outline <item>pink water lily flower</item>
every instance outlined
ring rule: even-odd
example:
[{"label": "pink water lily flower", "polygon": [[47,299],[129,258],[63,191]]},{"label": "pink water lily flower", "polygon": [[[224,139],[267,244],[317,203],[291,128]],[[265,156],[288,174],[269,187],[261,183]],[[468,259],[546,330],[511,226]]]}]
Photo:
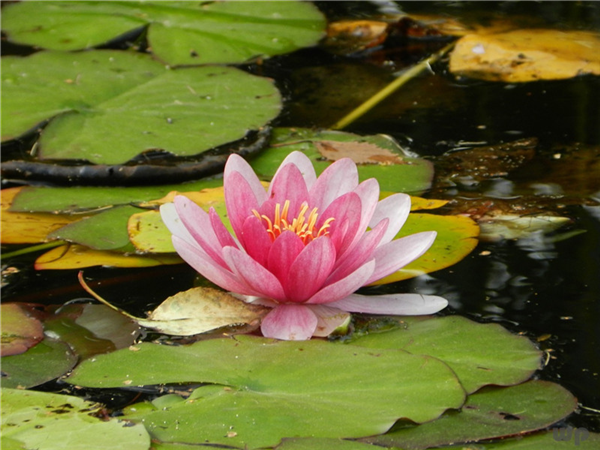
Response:
[{"label": "pink water lily flower", "polygon": [[341,159],[330,165],[318,178],[310,160],[302,152],[292,152],[280,165],[267,191],[249,165],[242,157],[234,154],[229,157],[224,172],[224,185],[226,208],[235,236],[231,235],[213,208],[207,212],[184,196],[175,197],[174,202],[161,206],[162,217],[172,234],[173,245],[181,257],[207,279],[246,300],[274,308],[262,319],[261,330],[264,336],[286,340],[304,340],[316,336],[326,336],[348,319],[350,312],[393,315],[432,314],[444,308],[448,302],[440,297],[415,294],[396,294],[369,296],[355,294],[356,290],[391,274],[425,253],[436,237],[436,232],[423,232],[393,240],[407,218],[410,210],[410,196],[403,194],[395,194],[379,201],[379,184],[374,178],[359,184],[357,168],[352,159]]}]

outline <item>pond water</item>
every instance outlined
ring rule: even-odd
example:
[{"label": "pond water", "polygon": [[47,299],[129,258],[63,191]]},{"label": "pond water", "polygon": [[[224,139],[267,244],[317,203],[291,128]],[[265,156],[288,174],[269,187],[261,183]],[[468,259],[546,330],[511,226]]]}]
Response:
[{"label": "pond water", "polygon": [[[523,138],[538,138],[535,157],[510,174],[476,182],[466,182],[434,189],[425,194],[433,198],[504,200],[543,198],[571,220],[569,224],[551,233],[533,232],[525,238],[480,243],[473,253],[454,267],[415,279],[366,290],[370,292],[393,292],[414,291],[445,296],[451,303],[445,314],[459,314],[481,322],[497,322],[514,332],[528,336],[548,352],[548,365],[537,376],[560,383],[577,397],[582,407],[569,423],[600,432],[600,206],[600,144],[600,77],[586,76],[573,79],[515,84],[459,79],[448,73],[445,60],[432,66],[432,72],[414,80],[345,130],[362,134],[388,134],[411,151],[434,160],[444,153],[458,149],[497,145]],[[358,57],[332,56],[324,51],[312,49],[273,59],[250,69],[274,77],[287,98],[287,109],[277,125],[327,127],[389,81],[393,73],[446,45],[445,40],[426,40],[405,46],[402,52]],[[409,12],[436,12],[474,19],[497,17],[549,23],[584,29],[600,29],[600,6],[592,2],[490,3],[478,8],[471,2],[320,2],[319,7],[333,18],[368,17],[386,8],[403,8]],[[184,265],[144,269],[86,269],[86,277],[102,281],[102,297],[118,300],[120,307],[139,314],[193,283],[196,273]],[[86,296],[78,284],[75,271],[35,272],[31,264],[35,256],[26,255],[9,260],[20,272],[6,276],[2,301],[58,304]]]}]

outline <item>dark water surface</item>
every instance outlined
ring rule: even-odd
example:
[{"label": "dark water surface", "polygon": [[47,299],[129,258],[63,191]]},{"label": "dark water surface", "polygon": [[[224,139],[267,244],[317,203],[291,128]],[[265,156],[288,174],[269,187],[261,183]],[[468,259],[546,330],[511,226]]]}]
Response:
[{"label": "dark water surface", "polygon": [[[459,79],[447,73],[445,61],[433,66],[433,72],[414,80],[346,130],[362,134],[386,133],[421,156],[434,157],[462,146],[496,145],[522,138],[539,138],[536,157],[513,174],[479,183],[439,189],[428,195],[450,199],[464,196],[494,199],[536,195],[566,205],[560,212],[573,222],[552,234],[533,233],[526,239],[481,243],[470,256],[452,268],[371,291],[414,291],[445,296],[450,302],[449,314],[460,314],[478,321],[500,323],[512,331],[525,334],[549,352],[549,365],[536,376],[558,382],[576,395],[583,409],[569,423],[600,432],[600,234],[600,207],[593,205],[593,200],[600,200],[600,77],[588,76],[567,80],[512,84]],[[392,79],[392,73],[446,45],[443,41],[411,43],[411,50],[377,65],[371,56],[334,57],[319,50],[309,50],[267,61],[259,70],[275,78],[289,101],[281,126],[306,126],[327,127]],[[367,17],[385,8],[404,8],[410,12],[436,11],[482,21],[498,16],[579,29],[600,29],[600,6],[594,2],[484,2],[485,7],[471,2],[380,2],[320,2],[318,6],[332,18]],[[145,269],[86,269],[86,278],[102,280],[101,295],[131,312],[141,314],[167,297],[192,285],[195,275],[186,265]],[[76,281],[76,271],[34,272],[31,267],[33,256],[22,256],[9,262],[22,271],[7,278],[2,300],[59,304],[86,295]]]}]

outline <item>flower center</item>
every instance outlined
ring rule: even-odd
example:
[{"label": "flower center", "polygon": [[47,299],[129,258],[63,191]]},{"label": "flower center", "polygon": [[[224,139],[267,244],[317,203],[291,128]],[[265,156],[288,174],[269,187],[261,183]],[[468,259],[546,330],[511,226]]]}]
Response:
[{"label": "flower center", "polygon": [[265,215],[260,215],[257,210],[252,210],[253,214],[260,220],[264,220],[271,240],[274,241],[283,231],[291,231],[297,234],[305,245],[318,237],[324,236],[329,234],[328,229],[335,218],[328,218],[318,230],[314,229],[318,218],[317,208],[316,207],[311,210],[307,217],[306,216],[309,207],[306,202],[303,203],[297,217],[290,221],[288,215],[290,201],[286,199],[282,209],[280,204],[276,202],[273,222]]}]

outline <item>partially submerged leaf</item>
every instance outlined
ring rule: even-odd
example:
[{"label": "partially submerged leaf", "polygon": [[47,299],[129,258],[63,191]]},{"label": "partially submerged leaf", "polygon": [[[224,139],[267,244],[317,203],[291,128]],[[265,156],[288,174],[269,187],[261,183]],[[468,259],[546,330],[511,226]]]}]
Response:
[{"label": "partially submerged leaf", "polygon": [[22,353],[42,340],[44,335],[43,328],[39,320],[31,316],[17,303],[5,303],[0,306],[1,332],[1,340],[0,355],[3,357]]},{"label": "partially submerged leaf", "polygon": [[408,426],[378,437],[364,439],[369,443],[390,447],[390,446],[415,450],[421,450],[433,447],[463,443],[477,442],[490,439],[503,438],[543,429],[565,418],[577,408],[577,399],[560,385],[546,381],[534,380],[519,385],[506,388],[487,388],[468,397],[460,412],[447,413],[438,420],[416,426]]},{"label": "partially submerged leaf", "polygon": [[242,63],[251,59],[287,53],[306,46],[315,45],[322,36],[326,21],[317,8],[310,3],[297,1],[275,2],[182,2],[90,1],[86,2],[51,2],[34,5],[26,4],[12,6],[3,11],[2,27],[12,41],[58,50],[79,50],[103,44],[126,33],[148,26],[147,35],[151,51],[162,60],[171,65]]},{"label": "partially submerged leaf", "polygon": [[81,215],[77,216],[50,214],[34,214],[22,212],[13,212],[9,210],[15,198],[23,189],[23,187],[1,189],[1,208],[2,212],[0,220],[2,229],[1,238],[2,244],[29,244],[43,242],[47,240],[47,235],[53,231],[71,223],[83,219]]},{"label": "partially submerged leaf", "polygon": [[22,354],[10,356],[6,356],[2,358],[2,384],[3,388],[15,388],[24,389],[36,386],[57,378],[63,375],[73,368],[77,362],[77,357],[72,351],[68,345],[62,341],[46,338]]},{"label": "partially submerged leaf", "polygon": [[96,266],[119,267],[150,267],[160,265],[179,264],[183,261],[176,255],[167,254],[131,255],[108,251],[93,250],[77,244],[70,244],[57,247],[45,253],[35,260],[35,270],[53,270],[76,269]]},{"label": "partially submerged leaf", "polygon": [[546,215],[495,215],[491,217],[485,217],[478,222],[481,229],[480,239],[483,241],[494,242],[506,239],[518,239],[529,236],[537,232],[549,233],[558,229],[567,224],[572,223],[571,219],[565,217]]},{"label": "partially submerged leaf", "polygon": [[521,29],[497,34],[466,35],[458,41],[450,59],[450,71],[455,74],[494,81],[513,82],[525,82],[546,79],[564,79],[586,74],[600,75],[600,34],[582,31],[539,29]]},{"label": "partially submerged leaf", "polygon": [[130,52],[100,50],[77,53],[39,52],[27,57],[3,57],[2,123],[3,140],[16,138],[45,120],[51,119],[39,141],[39,159],[85,160],[97,164],[122,164],[146,151],[159,149],[180,156],[190,156],[244,137],[249,131],[259,129],[278,115],[281,107],[280,95],[272,80],[255,76],[235,68],[214,66],[168,70],[148,55]]},{"label": "partially submerged leaf", "polygon": [[134,425],[116,418],[101,419],[91,414],[99,410],[100,406],[77,397],[51,393],[10,389],[2,388],[2,447],[5,448],[5,438],[10,439],[11,444],[20,443],[26,449],[60,450],[66,448],[108,448],[118,450],[147,450],[150,445],[150,437],[142,425]]},{"label": "partially submerged leaf", "polygon": [[313,142],[320,154],[328,161],[336,161],[343,158],[351,158],[357,165],[364,164],[376,164],[381,165],[404,164],[408,164],[400,155],[393,153],[389,150],[367,142],[341,142],[322,140]]},{"label": "partially submerged leaf", "polygon": [[79,277],[80,282],[86,291],[99,301],[141,325],[169,335],[188,336],[198,334],[228,326],[248,325],[258,327],[261,319],[269,312],[270,308],[244,302],[225,292],[210,288],[197,287],[176,294],[168,298],[145,318],[139,318],[131,315],[109,303],[90,289],[83,279],[81,271]]},{"label": "partially submerged leaf", "polygon": [[129,408],[126,417],[137,422],[143,422],[155,438],[167,442],[208,443],[256,448],[276,445],[284,437],[294,436],[339,437],[360,437],[385,432],[400,416],[419,422],[435,419],[445,409],[458,407],[464,402],[464,392],[450,369],[435,358],[414,356],[399,350],[380,349],[376,351],[351,345],[335,345],[319,340],[301,342],[272,340],[250,336],[236,336],[235,338],[213,339],[176,347],[144,343],[136,345],[136,351],[122,350],[83,362],[69,379],[70,383],[92,387],[120,387],[125,383],[135,385],[195,382],[211,383],[194,391],[189,399],[170,403],[168,408],[145,404]]}]

